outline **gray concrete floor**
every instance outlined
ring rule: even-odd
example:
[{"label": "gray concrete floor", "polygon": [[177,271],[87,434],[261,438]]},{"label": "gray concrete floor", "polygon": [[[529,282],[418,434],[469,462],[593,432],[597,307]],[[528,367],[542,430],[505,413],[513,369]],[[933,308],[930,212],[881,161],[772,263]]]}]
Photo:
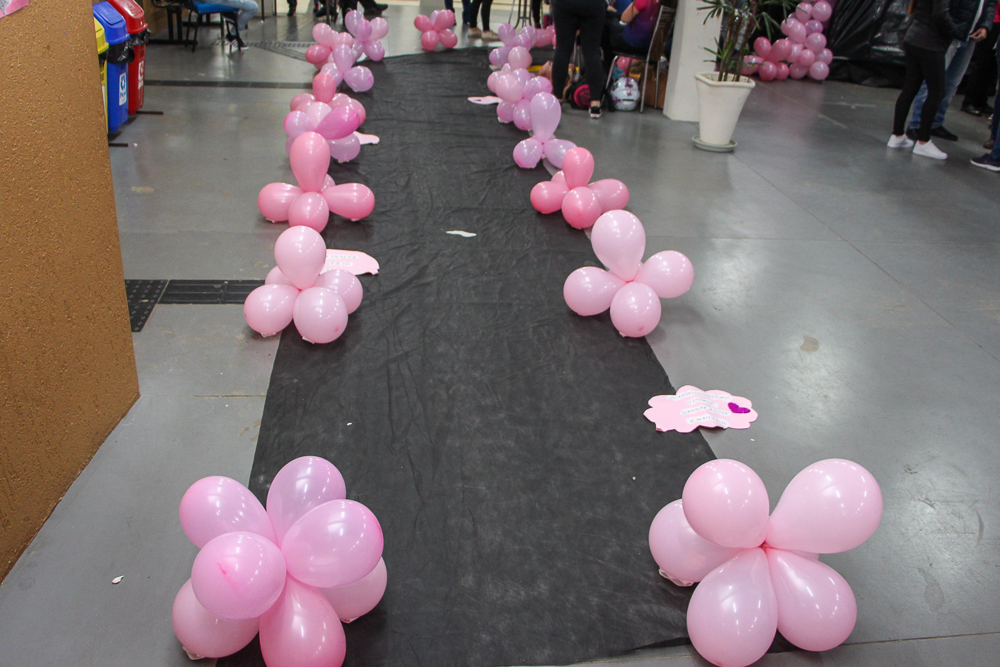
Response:
[{"label": "gray concrete floor", "polygon": [[[647,254],[673,248],[691,256],[698,276],[691,293],[665,305],[663,321],[649,340],[674,384],[724,389],[751,398],[761,418],[747,431],[705,433],[717,456],[738,458],[757,469],[771,490],[773,503],[794,473],[817,459],[836,456],[857,460],[877,475],[885,496],[885,519],[874,537],[855,551],[823,558],[851,581],[859,600],[859,622],[847,645],[820,655],[797,652],[766,656],[761,665],[995,665],[1000,645],[997,450],[1000,374],[1000,179],[967,164],[987,135],[985,122],[953,110],[946,124],[963,138],[956,144],[940,143],[953,157],[942,164],[885,149],[895,91],[793,81],[758,85],[741,118],[734,155],[709,154],[693,149],[694,124],[669,121],[658,112],[608,114],[596,123],[579,112],[565,112],[560,134],[594,151],[598,177],[618,177],[633,191],[630,208],[644,221],[649,237]],[[276,340],[261,340],[246,329],[239,306],[158,306],[135,342],[142,396],[68,493],[0,588],[0,665],[163,666],[188,664],[170,630],[169,609],[195,553],[178,526],[176,504],[187,485],[208,473],[248,479]],[[141,116],[127,126],[111,153],[126,278],[263,278],[272,263],[271,246],[282,228],[260,221],[254,199],[263,183],[290,179],[281,123],[293,90],[149,86],[145,108],[165,111],[163,116]],[[148,79],[305,82],[315,69],[298,59],[266,48],[268,42],[308,42],[311,16],[254,20],[246,38],[263,46],[230,54],[208,40],[194,53],[170,45],[149,48]],[[435,8],[411,2],[392,4],[387,52],[392,55],[418,50],[412,17]],[[689,647],[644,651],[602,664],[636,667],[705,665]],[[495,4],[497,24],[508,13]]]}]

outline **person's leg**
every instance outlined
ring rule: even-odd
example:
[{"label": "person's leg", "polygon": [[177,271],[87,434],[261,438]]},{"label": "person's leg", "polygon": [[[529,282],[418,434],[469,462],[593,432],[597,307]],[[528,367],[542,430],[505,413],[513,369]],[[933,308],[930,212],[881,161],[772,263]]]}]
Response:
[{"label": "person's leg", "polygon": [[917,132],[917,139],[921,142],[926,142],[930,140],[930,132],[933,126],[933,121],[945,92],[946,78],[945,60],[942,54],[927,53],[923,56],[921,68],[928,88],[928,93],[921,117],[921,126]]},{"label": "person's leg", "polygon": [[605,16],[606,12],[600,5],[604,3],[594,3],[598,10],[583,19],[579,28],[581,48],[583,52],[586,71],[586,77],[589,88],[592,108],[596,102],[599,107],[603,92],[606,73],[602,65],[600,45],[605,23]]},{"label": "person's leg", "polygon": [[490,14],[492,2],[494,0],[482,0],[481,12],[482,24],[482,29],[485,33],[490,30],[489,24],[490,20]]},{"label": "person's leg", "polygon": [[992,100],[988,99],[992,85],[996,81],[997,67],[993,49],[1000,31],[1000,23],[994,25],[986,39],[977,43],[970,61],[962,106],[962,110],[967,112],[976,113],[989,105],[992,109]]},{"label": "person's leg", "polygon": [[[992,118],[991,137],[995,142],[999,136],[998,127],[1000,127],[1000,86],[999,84],[994,102]],[[997,67],[1000,72],[1000,37],[998,37],[996,47]],[[996,155],[997,148],[997,144],[996,142],[993,150]]]},{"label": "person's leg", "polygon": [[922,112],[927,96],[927,90],[926,83],[922,83],[912,103],[912,110],[908,130],[915,131],[919,129],[920,125]]},{"label": "person's leg", "polygon": [[471,29],[477,29],[477,24],[478,16],[482,0],[471,0],[471,3],[469,13],[469,24]]},{"label": "person's leg", "polygon": [[959,44],[952,57],[946,66],[943,97],[939,105],[937,113],[933,121],[933,128],[941,127],[952,100],[964,76],[975,49],[976,42],[968,40]]},{"label": "person's leg", "polygon": [[445,0],[445,9],[448,10],[454,11],[454,5],[453,0]]},{"label": "person's leg", "polygon": [[892,135],[901,137],[905,132],[906,118],[912,104],[923,82],[924,77],[921,67],[921,61],[916,48],[904,44],[904,61],[906,67],[903,86],[895,104],[894,121]]},{"label": "person's leg", "polygon": [[542,0],[531,0],[530,6],[534,28],[541,29],[541,8]]},{"label": "person's leg", "polygon": [[470,19],[470,7],[471,3],[470,0],[462,0],[462,5],[463,9],[462,14],[462,22],[469,25]]},{"label": "person's leg", "polygon": [[237,10],[237,27],[240,32],[244,31],[247,27],[250,21],[256,14],[258,10],[258,4],[253,0],[218,0],[220,1],[212,3],[232,8]]},{"label": "person's leg", "polygon": [[570,2],[557,3],[552,7],[556,36],[556,47],[552,71],[553,93],[558,99],[563,99],[564,91],[568,75],[568,65],[575,44],[575,40],[578,23],[577,17],[564,9]]}]

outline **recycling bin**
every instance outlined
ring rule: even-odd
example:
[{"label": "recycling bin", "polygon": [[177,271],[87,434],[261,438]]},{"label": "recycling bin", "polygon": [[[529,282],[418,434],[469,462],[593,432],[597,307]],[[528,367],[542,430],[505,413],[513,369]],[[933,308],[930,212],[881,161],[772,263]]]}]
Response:
[{"label": "recycling bin", "polygon": [[115,132],[128,120],[128,64],[132,58],[131,48],[128,44],[128,34],[124,18],[105,0],[93,5],[93,14],[103,27],[108,45],[107,58],[107,72],[108,128],[110,132]]},{"label": "recycling bin", "polygon": [[144,16],[144,9],[134,0],[107,0],[124,18],[128,35],[128,43],[135,57],[128,65],[128,115],[134,115],[144,104],[144,70],[146,46],[150,34]]},{"label": "recycling bin", "polygon": [[105,115],[105,126],[107,126],[108,116],[107,83],[107,56],[108,46],[103,27],[96,18],[94,19],[97,47],[99,68],[101,77],[102,93]]}]

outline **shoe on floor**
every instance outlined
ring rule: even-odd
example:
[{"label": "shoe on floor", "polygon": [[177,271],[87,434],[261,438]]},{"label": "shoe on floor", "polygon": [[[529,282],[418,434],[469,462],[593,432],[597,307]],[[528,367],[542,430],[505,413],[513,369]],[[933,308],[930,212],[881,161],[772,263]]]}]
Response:
[{"label": "shoe on floor", "polygon": [[995,144],[995,140],[993,139],[989,139],[983,144],[983,148],[987,150],[991,150],[994,148]]},{"label": "shoe on floor", "polygon": [[291,16],[295,14],[297,8],[296,3],[289,3],[289,5],[287,15]]},{"label": "shoe on floor", "polygon": [[599,119],[601,116],[601,106],[590,106],[590,118],[595,119]]},{"label": "shoe on floor", "polygon": [[909,148],[914,145],[914,141],[909,138],[908,135],[904,134],[899,136],[891,135],[887,143],[888,148]]},{"label": "shoe on floor", "polygon": [[478,38],[482,35],[482,31],[476,27],[470,27],[468,31],[467,36],[469,39],[473,39]]},{"label": "shoe on floor", "polygon": [[947,159],[948,155],[942,151],[932,141],[928,141],[924,143],[917,142],[913,148],[913,154],[938,160],[943,160]]},{"label": "shoe on floor", "polygon": [[975,166],[983,168],[993,172],[1000,172],[1000,159],[993,159],[990,154],[984,154],[982,157],[971,159],[971,163]]},{"label": "shoe on floor", "polygon": [[495,32],[491,30],[486,30],[481,33],[481,39],[484,41],[500,41],[499,35]]},{"label": "shoe on floor", "polygon": [[942,126],[937,127],[933,127],[930,132],[931,136],[943,139],[949,141],[957,141],[959,137]]},{"label": "shoe on floor", "polygon": [[984,115],[981,109],[975,106],[969,105],[963,105],[960,110],[964,112],[974,116],[980,117]]}]

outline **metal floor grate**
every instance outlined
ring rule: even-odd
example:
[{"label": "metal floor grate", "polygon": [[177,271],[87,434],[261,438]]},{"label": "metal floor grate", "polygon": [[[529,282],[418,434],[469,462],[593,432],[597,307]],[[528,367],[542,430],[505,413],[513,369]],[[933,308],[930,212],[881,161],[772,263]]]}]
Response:
[{"label": "metal floor grate", "polygon": [[258,280],[125,280],[125,284],[132,332],[141,332],[153,309],[156,304],[242,304],[251,291],[265,282]]},{"label": "metal floor grate", "polygon": [[153,309],[167,284],[167,280],[125,280],[125,284],[129,313],[131,328],[132,332],[141,332]]}]

